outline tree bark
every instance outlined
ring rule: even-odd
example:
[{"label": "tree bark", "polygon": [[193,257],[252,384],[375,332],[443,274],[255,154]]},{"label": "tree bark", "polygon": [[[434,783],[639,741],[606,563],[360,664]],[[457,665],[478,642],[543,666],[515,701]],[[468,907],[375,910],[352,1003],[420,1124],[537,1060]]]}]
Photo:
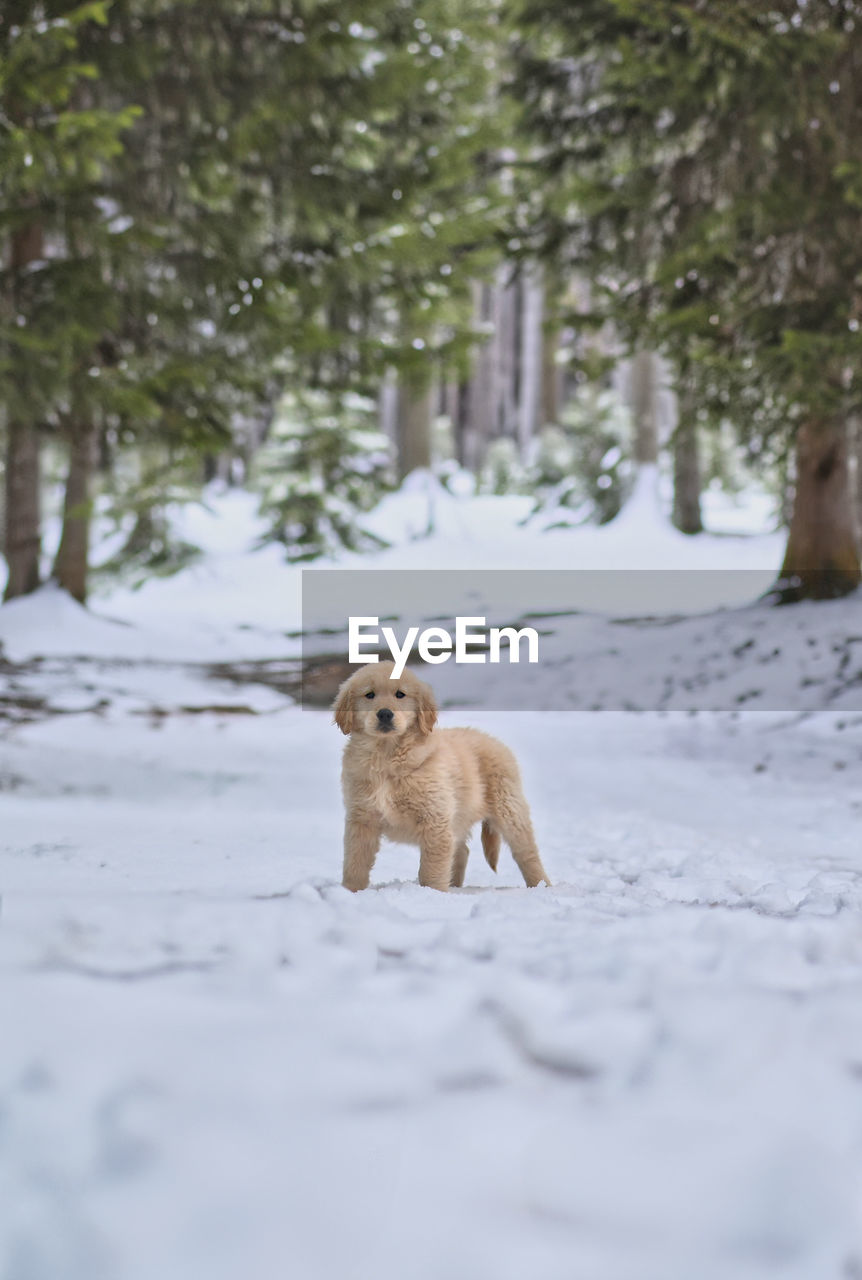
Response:
[{"label": "tree bark", "polygon": [[[24,418],[19,405],[13,405],[7,425],[4,508],[5,512],[4,552],[8,567],[8,577],[4,595],[6,600],[32,592],[40,585],[40,541],[41,519],[40,484],[40,442],[37,424]],[[40,223],[31,223],[13,233],[10,244],[11,308],[16,309],[19,273],[43,255],[43,232]],[[27,404],[26,387],[21,387],[20,404]]]},{"label": "tree bark", "polygon": [[542,377],[540,426],[558,423],[563,396],[563,370],[556,360],[560,342],[559,326],[556,322],[545,326],[543,337]]},{"label": "tree bark", "polygon": [[852,501],[855,517],[855,531],[857,546],[862,547],[862,417],[854,415],[848,425],[848,434],[850,445],[850,472]]},{"label": "tree bark", "polygon": [[656,464],[658,460],[658,412],[657,359],[654,353],[642,348],[634,354],[631,365],[630,386],[630,399],[634,428],[634,447],[635,459],[638,465]]},{"label": "tree bark", "polygon": [[480,464],[478,443],[479,439],[473,418],[474,381],[472,377],[459,382],[457,389],[457,401],[453,418],[455,454],[459,465],[471,471],[477,472]]},{"label": "tree bark", "polygon": [[460,391],[458,382],[450,377],[440,383],[440,414],[447,420],[448,428],[448,436],[447,445],[451,453],[457,457],[459,452],[458,441],[459,431]]},{"label": "tree bark", "polygon": [[40,468],[38,431],[34,425],[11,420],[7,425],[7,438],[5,464],[5,557],[9,569],[4,599],[8,600],[35,591],[40,584]]},{"label": "tree bark", "polygon": [[517,438],[518,420],[518,388],[520,369],[519,294],[518,286],[511,278],[511,269],[506,263],[498,268],[492,295],[494,334],[492,345],[494,390],[493,407],[496,423],[492,430],[492,438],[504,437]]},{"label": "tree bark", "polygon": [[542,328],[544,305],[544,290],[541,273],[536,267],[524,273],[520,296],[521,308],[520,343],[520,368],[518,404],[518,444],[521,457],[524,462],[528,461],[530,446],[541,425],[542,368],[543,336]]},{"label": "tree bark", "polygon": [[780,603],[790,603],[804,599],[825,599],[843,596],[857,588],[862,580],[850,482],[847,429],[844,423],[811,421],[800,426],[796,444],[796,487],[788,542],[784,562],[772,596]]},{"label": "tree bark", "polygon": [[397,434],[399,478],[403,478],[416,468],[429,468],[431,464],[431,432],[434,399],[431,385],[419,386],[402,379],[399,385]]},{"label": "tree bark", "polygon": [[388,368],[384,374],[379,387],[377,401],[379,430],[387,437],[391,444],[393,456],[397,456],[398,444],[398,405],[399,395],[397,374],[394,369]]},{"label": "tree bark", "polygon": [[689,534],[697,534],[703,530],[700,502],[701,490],[701,477],[697,430],[693,407],[687,395],[683,392],[678,395],[678,408],[679,416],[673,439],[674,449],[674,495],[673,522],[680,531]]},{"label": "tree bark", "polygon": [[53,577],[61,587],[82,604],[86,602],[87,590],[91,504],[91,481],[95,465],[97,440],[95,431],[89,426],[79,426],[72,430],[69,437],[69,466],[65,492],[62,534],[53,569]]},{"label": "tree bark", "polygon": [[[495,433],[496,420],[494,342],[490,335],[476,346],[472,354],[472,365],[469,377],[460,385],[456,443],[458,459],[461,465],[474,472],[479,470],[489,441]],[[472,285],[474,316],[477,327],[491,325],[493,313],[493,286],[475,281]]]}]

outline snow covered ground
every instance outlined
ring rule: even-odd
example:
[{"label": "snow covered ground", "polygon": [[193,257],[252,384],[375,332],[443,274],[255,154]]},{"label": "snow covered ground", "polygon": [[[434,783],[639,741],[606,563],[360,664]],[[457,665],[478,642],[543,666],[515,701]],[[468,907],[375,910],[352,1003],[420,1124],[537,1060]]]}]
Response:
[{"label": "snow covered ground", "polygon": [[[7,658],[78,653],[140,661],[263,659],[299,651],[297,635],[302,625],[302,565],[287,563],[280,545],[259,546],[263,531],[255,496],[245,491],[212,489],[205,504],[179,508],[173,521],[177,537],[205,549],[201,559],[174,577],[152,579],[139,589],[115,588],[90,602],[97,619],[74,619],[74,609],[54,593],[0,611],[0,643]],[[738,579],[734,598],[716,598],[715,604],[746,604],[769,586],[780,563],[784,544],[783,531],[769,531],[762,501],[739,505],[713,494],[709,505],[716,528],[735,531],[691,538],[677,532],[658,512],[655,499],[656,478],[649,470],[620,518],[608,525],[544,531],[542,520],[526,523],[533,500],[519,495],[455,498],[426,473],[415,473],[366,518],[366,526],[392,545],[379,554],[360,556],[345,552],[330,564],[332,568],[370,571],[473,570],[723,571],[715,576]],[[125,625],[99,626],[98,617]],[[431,522],[434,536],[423,536]]]},{"label": "snow covered ground", "polygon": [[[474,852],[464,890],[441,895],[416,885],[416,851],[386,846],[364,895],[340,889],[340,736],[325,711],[301,710],[271,688],[214,681],[201,662],[284,653],[295,622],[296,576],[268,551],[248,553],[254,523],[233,494],[213,517],[221,544],[178,578],[97,602],[94,617],[52,592],[0,611],[7,702],[0,732],[0,1277],[4,1280],[521,1280],[854,1280],[862,1276],[862,723],[858,599],[803,612],[749,608],[720,618],[764,658],[792,632],[799,663],[820,637],[819,672],[797,667],[807,701],[757,712],[444,711],[444,723],[471,722],[503,738],[518,753],[552,887],[526,891],[505,852],[497,878]],[[449,511],[473,531],[472,562],[632,566],[650,538],[664,540],[663,563],[775,570],[780,537],[684,539],[658,526],[542,534],[518,528],[503,505]],[[710,618],[680,623],[668,662],[715,683],[728,679],[729,631],[716,630],[712,669],[684,627],[710,628]],[[443,532],[385,553],[390,567],[447,567],[464,538]]]}]

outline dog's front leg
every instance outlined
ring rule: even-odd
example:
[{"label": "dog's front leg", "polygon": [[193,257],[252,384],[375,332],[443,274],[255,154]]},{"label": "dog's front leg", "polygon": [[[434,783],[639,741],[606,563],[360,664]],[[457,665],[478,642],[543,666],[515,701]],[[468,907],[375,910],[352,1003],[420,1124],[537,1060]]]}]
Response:
[{"label": "dog's front leg", "polygon": [[420,837],[420,852],[419,881],[420,885],[446,892],[451,883],[455,845],[451,830],[447,827],[437,826],[424,828]]},{"label": "dog's front leg", "polygon": [[381,835],[380,823],[370,815],[348,815],[345,826],[344,845],[343,886],[354,892],[368,887],[371,871],[380,845]]}]

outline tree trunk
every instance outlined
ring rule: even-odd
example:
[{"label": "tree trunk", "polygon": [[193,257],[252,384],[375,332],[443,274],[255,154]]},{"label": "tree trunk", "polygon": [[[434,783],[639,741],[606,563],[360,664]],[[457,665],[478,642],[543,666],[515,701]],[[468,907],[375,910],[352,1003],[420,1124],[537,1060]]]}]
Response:
[{"label": "tree trunk", "polygon": [[447,428],[445,445],[448,456],[457,456],[459,427],[458,420],[460,409],[460,392],[458,382],[449,377],[446,381],[440,381],[439,413],[446,420]]},{"label": "tree trunk", "polygon": [[658,460],[658,397],[657,360],[655,354],[649,350],[641,349],[634,354],[631,364],[630,387],[630,401],[635,433],[634,444],[635,459],[638,465],[656,464]]},{"label": "tree trunk", "polygon": [[563,383],[564,377],[562,368],[557,362],[557,354],[559,349],[560,335],[559,325],[556,323],[545,326],[543,340],[542,379],[540,426],[558,423],[563,396]]},{"label": "tree trunk", "polygon": [[524,273],[521,292],[520,365],[518,408],[518,444],[521,459],[528,462],[530,446],[541,425],[542,368],[544,291],[541,273],[536,267]]},{"label": "tree trunk", "polygon": [[[489,336],[476,346],[472,354],[472,367],[468,378],[460,386],[456,443],[458,459],[461,465],[474,472],[480,469],[489,440],[495,433],[496,417],[493,338]],[[491,285],[474,281],[472,288],[473,296],[474,318],[477,328],[489,326],[492,322],[493,310],[493,289]]]},{"label": "tree trunk", "polygon": [[457,401],[453,418],[453,425],[455,456],[460,466],[475,472],[479,468],[478,434],[472,419],[473,409],[473,380],[469,378],[459,382],[457,389]]},{"label": "tree trunk", "polygon": [[38,430],[31,424],[12,421],[7,424],[7,440],[5,464],[5,556],[8,567],[8,578],[4,595],[6,600],[30,593],[40,585],[40,475]]},{"label": "tree trunk", "polygon": [[[5,467],[5,525],[4,552],[8,567],[8,579],[3,598],[8,600],[34,591],[40,585],[40,532],[41,526],[39,436],[36,424],[25,418],[18,405],[13,405],[8,422]],[[10,305],[15,310],[20,272],[43,256],[43,229],[39,223],[30,223],[14,232],[11,238],[9,263],[11,276]],[[26,405],[28,398],[26,385],[18,398],[20,405]]]},{"label": "tree trunk", "polygon": [[855,517],[855,531],[857,546],[862,546],[862,418],[855,414],[848,425],[851,455],[850,462],[851,491]]},{"label": "tree trunk", "polygon": [[697,534],[703,530],[700,502],[701,480],[697,430],[693,407],[687,394],[683,391],[678,398],[679,419],[674,434],[674,495],[673,522],[680,531],[689,534]]},{"label": "tree trunk", "polygon": [[394,457],[397,453],[398,445],[398,405],[399,395],[397,374],[394,369],[388,368],[384,374],[379,387],[377,400],[378,426],[381,433],[387,437],[391,444]]},{"label": "tree trunk", "polygon": [[53,577],[61,587],[82,604],[86,602],[91,504],[90,489],[96,454],[96,432],[90,427],[77,427],[72,430],[69,439],[69,467],[65,492],[62,536],[53,568]]},{"label": "tree trunk", "polygon": [[496,281],[493,291],[493,314],[494,333],[493,344],[494,412],[496,421],[492,437],[516,438],[518,426],[518,396],[520,344],[519,317],[519,290],[511,278],[512,271],[507,263],[498,268]]},{"label": "tree trunk", "polygon": [[399,478],[403,478],[416,468],[429,468],[431,464],[431,431],[434,399],[432,385],[418,386],[403,379],[399,384],[397,433]]},{"label": "tree trunk", "polygon": [[796,445],[796,487],[788,542],[784,562],[774,592],[778,603],[789,603],[804,599],[824,599],[844,596],[858,587],[861,581],[859,551],[855,536],[853,502],[849,475],[847,430],[844,424],[811,420],[799,429]]}]

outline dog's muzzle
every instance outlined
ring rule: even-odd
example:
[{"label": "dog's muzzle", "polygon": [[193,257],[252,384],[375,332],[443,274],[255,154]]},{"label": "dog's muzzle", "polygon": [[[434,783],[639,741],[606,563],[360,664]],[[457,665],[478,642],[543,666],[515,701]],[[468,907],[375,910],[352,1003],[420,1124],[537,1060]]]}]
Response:
[{"label": "dog's muzzle", "polygon": [[383,708],[377,711],[378,730],[382,732],[390,732],[393,728],[394,712],[390,709]]}]

